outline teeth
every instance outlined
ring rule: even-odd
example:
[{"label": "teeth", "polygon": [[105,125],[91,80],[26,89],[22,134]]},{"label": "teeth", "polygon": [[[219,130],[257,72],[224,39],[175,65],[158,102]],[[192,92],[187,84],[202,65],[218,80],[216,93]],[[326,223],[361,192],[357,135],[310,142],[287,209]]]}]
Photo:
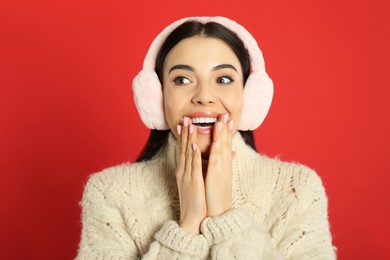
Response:
[{"label": "teeth", "polygon": [[207,118],[202,117],[198,118],[192,118],[192,123],[196,124],[197,123],[213,123],[217,122],[217,119],[215,118]]}]

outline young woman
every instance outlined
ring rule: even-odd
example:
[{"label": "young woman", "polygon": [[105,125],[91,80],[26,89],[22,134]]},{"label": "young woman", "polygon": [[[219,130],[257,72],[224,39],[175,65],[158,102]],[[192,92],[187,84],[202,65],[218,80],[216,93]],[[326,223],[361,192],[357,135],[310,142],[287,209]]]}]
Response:
[{"label": "young woman", "polygon": [[135,164],[126,164],[110,168],[91,176],[85,188],[83,199],[82,235],[77,259],[316,259],[335,259],[327,216],[327,199],[320,178],[310,169],[302,165],[283,162],[260,155],[256,150],[252,131],[260,125],[267,113],[272,99],[273,85],[265,71],[262,55],[253,37],[240,25],[224,17],[194,17],[179,20],[167,27],[153,42],[146,57],[143,69],[133,82],[135,101],[142,120],[152,130],[148,141]]}]

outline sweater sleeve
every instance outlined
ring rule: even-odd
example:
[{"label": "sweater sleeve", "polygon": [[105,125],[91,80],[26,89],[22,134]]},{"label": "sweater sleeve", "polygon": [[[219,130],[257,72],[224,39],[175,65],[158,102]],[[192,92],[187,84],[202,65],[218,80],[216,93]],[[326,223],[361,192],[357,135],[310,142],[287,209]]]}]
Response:
[{"label": "sweater sleeve", "polygon": [[277,244],[278,249],[286,259],[298,260],[305,259],[331,260],[336,259],[335,250],[332,244],[332,239],[330,231],[328,216],[328,202],[324,187],[319,176],[312,170],[306,167],[301,166],[301,171],[292,182],[291,193],[296,199],[296,203],[295,207],[291,206],[291,210],[286,212],[287,216],[283,215],[285,219],[279,222],[284,222],[285,229]]},{"label": "sweater sleeve", "polygon": [[251,216],[243,209],[234,209],[220,216],[205,219],[202,223],[201,230],[207,240],[212,241],[211,252],[212,259],[219,260],[262,259],[279,260],[283,259],[277,250],[271,243],[269,236],[256,226]]},{"label": "sweater sleeve", "polygon": [[92,176],[89,180],[84,190],[83,198],[81,203],[82,209],[82,231],[77,260],[102,259],[143,259],[147,260],[162,259],[206,259],[209,253],[210,246],[203,235],[194,235],[181,229],[175,221],[167,221],[155,235],[155,239],[150,244],[148,251],[141,257],[137,244],[139,237],[131,232],[132,227],[137,225],[136,220],[123,219],[125,218],[119,209],[107,201],[106,191],[110,184],[108,179],[103,175],[98,174]]},{"label": "sweater sleeve", "polygon": [[289,210],[285,211],[283,215],[278,216],[274,216],[276,222],[285,223],[277,228],[283,230],[277,243],[271,239],[271,234],[260,229],[255,223],[252,217],[243,208],[232,210],[220,216],[212,218],[207,218],[202,222],[201,230],[205,237],[211,244],[211,251],[212,259],[218,260],[241,259],[249,259],[276,260],[280,259],[296,260],[309,259],[332,260],[336,258],[332,247],[327,214],[327,199],[321,181],[315,173],[307,175],[306,184],[301,195],[305,197],[304,202],[300,203]]}]

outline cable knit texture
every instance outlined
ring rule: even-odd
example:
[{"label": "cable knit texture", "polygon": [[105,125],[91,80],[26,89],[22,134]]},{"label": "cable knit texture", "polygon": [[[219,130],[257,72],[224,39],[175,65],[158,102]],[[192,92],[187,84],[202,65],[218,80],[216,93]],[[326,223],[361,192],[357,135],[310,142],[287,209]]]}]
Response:
[{"label": "cable knit texture", "polygon": [[153,159],[145,162],[115,166],[104,170],[91,176],[85,188],[82,203],[82,233],[77,259],[141,259],[148,260],[161,259],[165,260],[184,259],[212,259],[219,260],[240,259],[244,260],[257,259],[269,260],[278,259],[336,259],[329,228],[327,209],[327,198],[321,180],[315,172],[303,165],[283,162],[258,154],[245,144],[238,132],[233,139],[233,150],[238,153],[233,162],[232,209],[221,216],[204,219],[201,225],[201,233],[197,236],[180,228],[177,223],[180,215],[178,194],[175,177],[177,157],[177,142],[171,134],[167,142]]}]

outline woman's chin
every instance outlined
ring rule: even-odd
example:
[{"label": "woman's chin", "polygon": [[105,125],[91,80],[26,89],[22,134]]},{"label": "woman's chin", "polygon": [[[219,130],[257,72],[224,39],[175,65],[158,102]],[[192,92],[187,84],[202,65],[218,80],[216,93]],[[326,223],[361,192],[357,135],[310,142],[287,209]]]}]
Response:
[{"label": "woman's chin", "polygon": [[208,159],[210,152],[211,143],[208,139],[207,141],[205,140],[199,140],[198,138],[197,143],[197,144],[200,149],[202,156],[203,159]]},{"label": "woman's chin", "polygon": [[[200,150],[202,155],[202,158],[207,159],[208,159],[210,151],[211,144],[212,142],[212,135],[210,134],[198,134],[196,143]],[[176,140],[179,140],[177,139],[181,137],[177,135],[177,133],[172,131],[174,135]]]},{"label": "woman's chin", "polygon": [[202,150],[201,148],[201,155],[202,159],[208,159],[209,157],[210,151],[210,147],[207,148]]}]

